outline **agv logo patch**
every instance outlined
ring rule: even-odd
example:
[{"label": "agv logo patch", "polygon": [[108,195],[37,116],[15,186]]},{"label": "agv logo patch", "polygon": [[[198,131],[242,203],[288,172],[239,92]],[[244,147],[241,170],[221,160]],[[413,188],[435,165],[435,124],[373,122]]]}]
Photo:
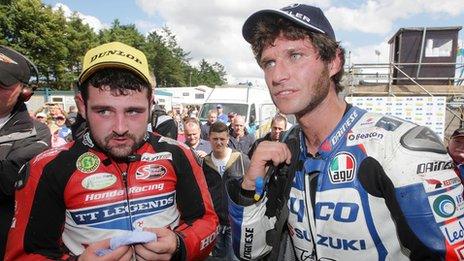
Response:
[{"label": "agv logo patch", "polygon": [[355,174],[356,162],[354,157],[349,153],[345,152],[341,152],[335,156],[332,160],[330,164],[329,173],[330,180],[332,184],[347,183],[353,181]]}]

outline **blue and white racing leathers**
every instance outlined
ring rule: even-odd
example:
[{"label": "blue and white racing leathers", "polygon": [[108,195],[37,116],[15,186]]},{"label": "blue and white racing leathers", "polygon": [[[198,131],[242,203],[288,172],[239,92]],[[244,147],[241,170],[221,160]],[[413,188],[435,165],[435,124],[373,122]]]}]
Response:
[{"label": "blue and white racing leathers", "polygon": [[[298,260],[449,260],[464,259],[464,209],[463,188],[460,177],[453,169],[451,160],[438,137],[429,129],[397,118],[370,113],[353,106],[348,109],[331,135],[323,142],[315,156],[307,154],[303,134],[299,133],[299,167],[295,174],[287,205],[289,212],[287,227],[296,256]],[[272,247],[266,244],[266,232],[274,228],[276,218],[264,215],[268,206],[267,194],[258,202],[246,204],[239,200],[245,193],[241,192],[240,197],[234,197],[232,190],[240,190],[238,183],[228,188],[230,196],[229,210],[233,235],[234,248],[243,259],[260,259],[271,251]]]}]

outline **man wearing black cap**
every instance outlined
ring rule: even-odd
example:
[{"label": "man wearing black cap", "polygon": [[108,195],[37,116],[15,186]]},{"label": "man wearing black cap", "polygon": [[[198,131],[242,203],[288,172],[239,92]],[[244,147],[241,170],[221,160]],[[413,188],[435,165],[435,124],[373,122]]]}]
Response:
[{"label": "man wearing black cap", "polygon": [[[262,141],[256,149],[242,181],[231,180],[226,186],[232,203],[229,207],[234,247],[240,257],[247,259],[259,259],[267,255],[268,260],[292,260],[290,255],[299,260],[456,260],[464,258],[464,212],[463,187],[459,178],[449,165],[450,158],[439,138],[429,129],[400,119],[369,112],[346,103],[338,94],[344,87],[339,83],[343,73],[344,51],[336,40],[332,26],[319,8],[301,4],[296,4],[277,10],[269,9],[256,12],[248,18],[243,27],[243,36],[251,44],[256,59],[262,70],[272,98],[281,113],[296,115],[299,126],[290,130],[283,142]],[[287,234],[292,240],[285,240]]]},{"label": "man wearing black cap", "polygon": [[450,138],[450,140],[448,146],[448,152],[451,157],[456,165],[457,166],[458,166],[464,163],[464,128],[457,128],[453,133]]},{"label": "man wearing black cap", "polygon": [[28,60],[21,54],[11,49],[4,46],[0,46],[0,260],[3,259],[6,242],[7,234],[11,224],[14,208],[14,196],[15,184],[19,179],[18,171],[21,166],[36,155],[45,150],[50,146],[51,136],[49,129],[45,124],[37,122],[30,118],[24,101],[30,96],[27,85],[31,77],[31,72]]}]

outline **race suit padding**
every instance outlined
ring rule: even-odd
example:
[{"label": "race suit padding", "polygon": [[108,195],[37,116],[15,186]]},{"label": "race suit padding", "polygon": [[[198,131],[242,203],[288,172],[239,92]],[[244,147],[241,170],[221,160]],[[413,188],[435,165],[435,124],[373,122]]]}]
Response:
[{"label": "race suit padding", "polygon": [[[345,114],[335,129],[321,145],[314,156],[308,154],[302,131],[299,136],[299,158],[302,167],[295,174],[287,206],[289,210],[288,229],[298,260],[439,260],[464,260],[464,210],[463,187],[450,159],[442,146],[437,150],[439,138],[432,132],[409,122],[390,116],[369,113],[356,107],[351,107]],[[265,232],[274,228],[276,220],[274,216],[266,216],[268,199],[266,193],[264,198],[250,206],[240,205],[238,198],[231,198],[229,205],[234,248],[243,259],[260,259],[273,249],[265,241]],[[406,133],[413,135],[402,140]],[[416,144],[408,147],[404,144],[412,145],[411,138]]]},{"label": "race suit padding", "polygon": [[181,236],[181,249],[177,257],[181,260],[201,260],[207,257],[213,246],[218,222],[201,168],[188,147],[171,139],[150,133],[147,141],[133,154],[139,156],[137,160],[126,163],[115,162],[95,147],[88,133],[82,139],[66,146],[44,152],[29,162],[31,167],[23,170],[29,172],[27,185],[16,192],[16,203],[15,221],[9,234],[6,259],[11,260],[65,259],[70,255],[80,255],[88,244],[108,238],[121,235],[125,232],[146,227],[169,227]]}]

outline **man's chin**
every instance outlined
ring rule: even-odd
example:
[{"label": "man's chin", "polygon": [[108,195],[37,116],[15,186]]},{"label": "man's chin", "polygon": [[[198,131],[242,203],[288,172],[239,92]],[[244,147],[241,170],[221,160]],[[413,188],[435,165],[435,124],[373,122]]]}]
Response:
[{"label": "man's chin", "polygon": [[118,159],[126,159],[128,156],[133,154],[132,148],[129,146],[125,146],[123,147],[114,147],[107,150],[108,154],[113,158]]}]

